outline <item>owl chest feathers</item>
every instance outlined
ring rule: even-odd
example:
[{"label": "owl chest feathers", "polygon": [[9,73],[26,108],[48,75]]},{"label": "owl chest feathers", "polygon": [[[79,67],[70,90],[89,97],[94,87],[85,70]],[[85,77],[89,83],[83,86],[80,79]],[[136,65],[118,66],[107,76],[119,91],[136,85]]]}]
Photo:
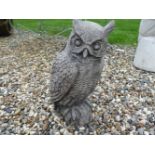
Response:
[{"label": "owl chest feathers", "polygon": [[69,55],[63,52],[62,52],[58,57],[53,67],[52,81],[51,86],[52,84],[52,91],[51,89],[52,95],[52,101],[61,105],[72,105],[83,101],[94,89],[98,80],[99,80],[100,76],[103,66],[101,62],[95,61],[86,61],[80,62],[75,60],[77,59],[72,59]]},{"label": "owl chest feathers", "polygon": [[93,61],[89,62],[89,61],[85,63],[80,63],[76,64],[78,72],[77,78],[74,84],[76,91],[77,89],[82,96],[81,92],[82,93],[85,95],[91,93],[96,85],[97,82],[100,76],[102,70],[102,66],[100,65],[103,65],[98,62],[97,64],[95,61]]}]

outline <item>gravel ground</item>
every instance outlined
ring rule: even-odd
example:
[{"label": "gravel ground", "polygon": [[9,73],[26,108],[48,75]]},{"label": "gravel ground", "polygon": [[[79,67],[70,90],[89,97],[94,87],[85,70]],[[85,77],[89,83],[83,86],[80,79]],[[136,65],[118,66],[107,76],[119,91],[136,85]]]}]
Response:
[{"label": "gravel ground", "polygon": [[105,59],[106,64],[102,74],[102,77],[93,93],[89,97],[92,103],[94,120],[88,127],[80,127],[75,129],[73,126],[68,126],[63,122],[62,118],[57,116],[53,110],[53,106],[50,102],[49,86],[50,72],[52,61],[55,56],[56,52],[62,49],[66,40],[61,37],[55,37],[41,36],[32,32],[20,31],[16,31],[14,35],[4,38],[0,38],[0,134],[70,134],[101,134],[105,135],[114,134],[142,134],[149,135],[147,134],[155,135],[155,74],[134,68],[133,63],[135,48],[133,47],[113,45],[106,56]]}]

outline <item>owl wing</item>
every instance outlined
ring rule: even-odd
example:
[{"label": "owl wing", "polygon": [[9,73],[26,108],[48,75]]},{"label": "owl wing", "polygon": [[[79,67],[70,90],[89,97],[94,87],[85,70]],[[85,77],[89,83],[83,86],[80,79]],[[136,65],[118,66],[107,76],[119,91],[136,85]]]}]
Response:
[{"label": "owl wing", "polygon": [[57,102],[61,101],[62,98],[69,92],[73,85],[76,79],[78,71],[76,66],[71,63],[70,63],[68,59],[57,58],[53,65],[52,69],[51,90],[51,98],[54,103]]}]

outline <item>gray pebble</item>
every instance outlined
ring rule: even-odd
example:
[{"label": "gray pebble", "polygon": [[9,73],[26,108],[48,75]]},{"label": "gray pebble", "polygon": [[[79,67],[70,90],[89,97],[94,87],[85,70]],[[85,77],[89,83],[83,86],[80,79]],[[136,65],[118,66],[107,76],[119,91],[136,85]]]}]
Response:
[{"label": "gray pebble", "polygon": [[4,108],[3,110],[8,113],[12,113],[12,110],[9,106],[8,108]]}]

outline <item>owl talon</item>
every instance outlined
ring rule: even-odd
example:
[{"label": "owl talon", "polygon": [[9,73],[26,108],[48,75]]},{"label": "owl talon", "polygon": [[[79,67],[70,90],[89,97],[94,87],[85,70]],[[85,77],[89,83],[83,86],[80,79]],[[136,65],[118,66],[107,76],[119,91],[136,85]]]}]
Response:
[{"label": "owl talon", "polygon": [[70,109],[66,109],[62,111],[61,112],[64,118],[64,120],[68,123],[66,124],[71,124],[78,125],[78,126],[87,124],[92,121],[91,107],[88,102],[85,102],[78,105],[74,106],[73,105]]}]

